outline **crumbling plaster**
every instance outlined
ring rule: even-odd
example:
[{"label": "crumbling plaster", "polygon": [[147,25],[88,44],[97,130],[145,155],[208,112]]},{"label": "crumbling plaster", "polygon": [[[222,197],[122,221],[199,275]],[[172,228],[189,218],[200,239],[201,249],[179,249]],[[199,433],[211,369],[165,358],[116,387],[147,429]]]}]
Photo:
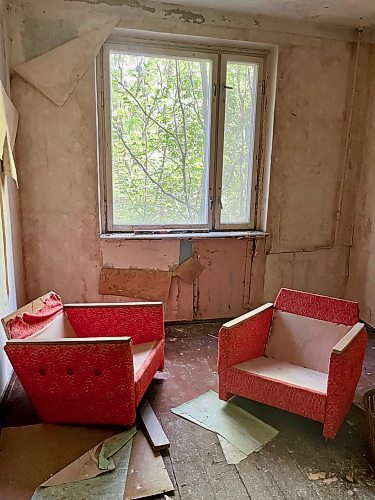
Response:
[{"label": "crumbling plaster", "polygon": [[[320,22],[353,26],[360,25],[371,25],[375,24],[375,12],[373,6],[372,0],[358,0],[354,2],[350,0],[267,0],[267,3],[263,0],[227,0],[183,0],[184,7],[189,9],[200,8],[204,6],[210,8],[227,10],[229,12],[236,11],[246,15],[257,13],[270,17],[278,17],[303,21],[308,20],[313,23]],[[117,4],[129,2],[129,0],[115,0]],[[176,3],[172,0],[164,0],[165,3],[170,4]],[[110,0],[93,0],[97,2],[105,2],[109,3]],[[133,0],[133,3],[141,3]]]},{"label": "crumbling plaster", "polygon": [[[358,174],[358,158],[362,146],[360,134],[353,127],[349,149],[346,143],[349,121],[355,57],[355,32],[346,29],[316,26],[314,37],[312,27],[298,26],[293,34],[283,24],[272,32],[270,23],[261,28],[253,21],[240,16],[223,19],[223,13],[201,11],[206,22],[200,23],[159,12],[165,8],[156,3],[137,2],[120,7],[101,2],[97,4],[56,0],[32,2],[15,0],[9,12],[11,29],[13,65],[23,62],[31,51],[43,53],[72,33],[84,33],[107,14],[120,14],[122,27],[169,33],[178,33],[231,40],[260,42],[278,45],[279,55],[271,178],[267,229],[270,233],[265,252],[264,239],[255,244],[243,240],[194,241],[193,253],[203,257],[206,267],[195,285],[173,283],[167,310],[167,319],[215,318],[233,316],[264,300],[272,300],[281,285],[343,297],[347,280],[349,248],[351,243],[353,186],[345,181],[339,238],[335,234],[341,179],[351,180]],[[16,75],[12,78],[12,96],[20,115],[17,157],[20,179],[26,292],[29,300],[53,288],[61,294],[65,301],[96,301],[113,299],[97,294],[101,265],[108,265],[108,247],[117,245],[116,262],[125,267],[137,260],[144,243],[104,242],[99,237],[94,64],[79,82],[75,91],[62,109],[56,106]],[[151,269],[167,265],[169,251],[171,267],[176,264],[173,241],[148,241],[152,254],[147,263]],[[366,96],[358,82],[352,124],[356,124],[366,105]],[[360,63],[365,65],[369,45],[363,44]],[[346,156],[350,169],[344,170]],[[143,7],[154,6],[155,12]]]},{"label": "crumbling plaster", "polygon": [[[0,209],[0,225],[4,221],[5,245],[5,257],[7,277],[1,272],[0,279],[2,283],[1,289],[4,290],[4,282],[6,281],[8,285],[8,291],[7,296],[0,295],[0,318],[5,316],[16,309],[18,304],[24,302],[23,285],[22,253],[18,201],[18,192],[14,180],[6,177],[4,177],[3,205]],[[6,16],[6,6],[4,1],[0,0],[0,79],[5,89],[9,92],[9,78],[8,27]],[[2,326],[0,322],[0,401],[12,373],[11,366],[3,349],[6,337]],[[0,246],[0,251],[3,251],[3,246],[1,241]],[[3,183],[3,174],[1,180]]]}]

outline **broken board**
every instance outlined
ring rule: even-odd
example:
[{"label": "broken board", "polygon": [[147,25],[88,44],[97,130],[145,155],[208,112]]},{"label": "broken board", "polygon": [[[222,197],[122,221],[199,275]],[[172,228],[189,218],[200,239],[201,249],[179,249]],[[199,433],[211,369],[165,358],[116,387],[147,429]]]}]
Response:
[{"label": "broken board", "polygon": [[143,422],[147,436],[148,436],[152,448],[156,451],[162,450],[170,447],[170,443],[164,431],[151,406],[149,402],[146,399],[141,405],[139,410],[140,416]]},{"label": "broken board", "polygon": [[150,300],[156,300],[166,302],[168,298],[172,277],[172,273],[168,271],[136,269],[128,269],[102,268],[99,286],[99,293],[105,295],[113,295]]},{"label": "broken board", "polygon": [[139,429],[133,440],[132,448],[129,466],[125,491],[124,500],[135,500],[147,497],[170,492],[174,490],[173,484],[165,467],[163,459],[159,453],[153,451],[142,431]]}]

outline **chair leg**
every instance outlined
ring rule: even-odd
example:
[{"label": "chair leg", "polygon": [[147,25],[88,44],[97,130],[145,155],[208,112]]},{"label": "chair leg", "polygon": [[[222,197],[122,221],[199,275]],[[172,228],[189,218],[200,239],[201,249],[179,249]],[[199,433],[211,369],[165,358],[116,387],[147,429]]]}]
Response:
[{"label": "chair leg", "polygon": [[224,389],[219,387],[219,399],[223,401],[227,401],[234,395]]},{"label": "chair leg", "polygon": [[163,372],[164,371],[165,363],[163,358],[163,361],[159,367],[157,371]]},{"label": "chair leg", "polygon": [[323,436],[328,440],[333,440],[336,436],[337,433],[341,426],[342,422],[330,422],[329,420],[324,422],[323,432]]}]

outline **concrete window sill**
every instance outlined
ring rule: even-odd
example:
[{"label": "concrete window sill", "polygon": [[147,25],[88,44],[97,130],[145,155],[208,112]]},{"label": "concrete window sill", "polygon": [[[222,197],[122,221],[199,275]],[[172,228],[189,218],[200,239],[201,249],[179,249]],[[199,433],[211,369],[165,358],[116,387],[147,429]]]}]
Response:
[{"label": "concrete window sill", "polygon": [[162,233],[158,232],[132,233],[103,233],[100,238],[103,240],[154,240],[169,239],[188,240],[192,239],[196,240],[201,239],[225,239],[229,238],[240,239],[247,239],[266,238],[269,234],[262,231],[246,230],[239,231],[219,231],[197,232],[166,232]]}]

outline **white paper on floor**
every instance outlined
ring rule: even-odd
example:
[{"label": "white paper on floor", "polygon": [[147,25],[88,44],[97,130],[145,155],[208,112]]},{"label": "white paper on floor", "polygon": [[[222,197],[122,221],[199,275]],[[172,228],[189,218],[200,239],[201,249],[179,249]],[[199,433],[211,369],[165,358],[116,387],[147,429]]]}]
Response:
[{"label": "white paper on floor", "polygon": [[[238,406],[231,402],[225,402],[220,400],[216,392],[209,391],[204,394],[177,407],[171,409],[172,412],[205,428],[218,434],[227,441],[232,446],[222,445],[223,451],[228,463],[237,463],[251,453],[259,451],[271,440],[278,434],[277,430]],[[242,454],[235,452],[232,447],[237,448]]]}]

